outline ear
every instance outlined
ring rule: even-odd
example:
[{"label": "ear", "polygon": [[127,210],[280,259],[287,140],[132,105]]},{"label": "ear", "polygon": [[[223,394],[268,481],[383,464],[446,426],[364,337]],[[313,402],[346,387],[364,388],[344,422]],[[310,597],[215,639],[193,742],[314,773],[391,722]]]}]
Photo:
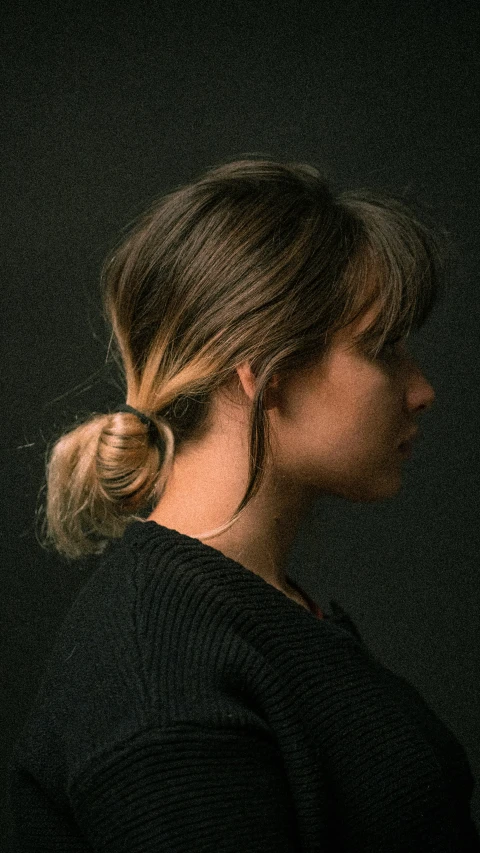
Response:
[{"label": "ear", "polygon": [[[256,387],[256,378],[248,362],[244,362],[237,366],[236,369],[242,389],[251,402],[254,398]],[[264,397],[264,404],[266,409],[274,408],[277,404],[277,390],[279,387],[279,378],[277,374],[274,374],[266,390]]]},{"label": "ear", "polygon": [[248,398],[252,401],[255,393],[256,383],[256,378],[252,371],[250,364],[247,362],[243,362],[235,368],[239,378],[241,387]]}]

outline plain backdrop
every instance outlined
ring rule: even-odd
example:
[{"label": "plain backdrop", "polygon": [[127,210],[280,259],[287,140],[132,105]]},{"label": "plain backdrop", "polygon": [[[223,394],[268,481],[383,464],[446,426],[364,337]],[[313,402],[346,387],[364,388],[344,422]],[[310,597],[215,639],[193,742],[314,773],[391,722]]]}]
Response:
[{"label": "plain backdrop", "polygon": [[[48,444],[78,417],[112,408],[126,399],[120,380],[106,358],[108,336],[101,317],[98,282],[101,261],[122,230],[151,200],[227,157],[255,152],[318,164],[337,188],[367,186],[402,195],[421,205],[434,222],[449,233],[453,257],[447,294],[413,344],[414,352],[437,392],[436,406],[422,419],[423,438],[406,464],[403,488],[393,500],[361,506],[330,497],[317,503],[302,528],[292,554],[292,573],[322,606],[334,596],[350,613],[370,648],[382,662],[411,681],[464,744],[476,779],[480,778],[480,623],[479,290],[479,59],[480,9],[477,0],[325,0],[285,2],[258,0],[198,2],[19,0],[2,4],[0,66],[3,113],[1,132],[2,189],[1,268],[2,319],[1,560],[1,791],[4,787],[9,757],[32,702],[57,629],[76,593],[95,566],[91,560],[71,564],[41,549],[35,534],[35,514]],[[471,810],[480,828],[480,796],[477,784]]]}]

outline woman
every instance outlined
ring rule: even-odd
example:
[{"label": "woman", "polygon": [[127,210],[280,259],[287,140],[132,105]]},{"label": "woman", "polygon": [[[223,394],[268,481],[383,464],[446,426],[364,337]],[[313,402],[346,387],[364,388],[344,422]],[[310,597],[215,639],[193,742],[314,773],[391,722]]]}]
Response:
[{"label": "woman", "polygon": [[328,492],[355,501],[375,501],[396,495],[421,413],[433,403],[434,391],[407,351],[406,338],[429,315],[438,291],[438,248],[432,234],[400,203],[366,193],[333,194],[312,166],[250,158],[221,165],[161,199],[138,223],[113,254],[104,271],[104,299],[116,356],[125,378],[127,403],[111,413],[94,415],[56,442],[47,466],[46,538],[67,558],[102,552],[98,567],[80,593],[62,627],[34,709],[15,751],[10,794],[16,825],[12,846],[15,850],[220,851],[276,853],[309,851],[454,852],[480,850],[480,842],[468,809],[474,782],[462,747],[412,687],[372,658],[347,614],[327,615],[288,577],[286,558],[298,525],[313,500]]}]

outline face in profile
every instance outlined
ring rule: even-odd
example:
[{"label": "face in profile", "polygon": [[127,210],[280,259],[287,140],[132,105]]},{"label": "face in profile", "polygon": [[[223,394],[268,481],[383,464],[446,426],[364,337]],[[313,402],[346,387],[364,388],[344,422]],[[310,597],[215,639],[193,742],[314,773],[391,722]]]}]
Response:
[{"label": "face in profile", "polygon": [[278,472],[321,493],[332,493],[354,501],[371,501],[394,496],[401,486],[402,468],[411,448],[404,443],[412,440],[418,432],[417,416],[434,402],[434,391],[408,352],[405,339],[389,345],[375,358],[369,357],[354,344],[353,337],[372,323],[377,309],[373,308],[352,326],[337,333],[330,350],[319,363],[293,374],[283,388],[276,406],[269,411],[275,463]]}]

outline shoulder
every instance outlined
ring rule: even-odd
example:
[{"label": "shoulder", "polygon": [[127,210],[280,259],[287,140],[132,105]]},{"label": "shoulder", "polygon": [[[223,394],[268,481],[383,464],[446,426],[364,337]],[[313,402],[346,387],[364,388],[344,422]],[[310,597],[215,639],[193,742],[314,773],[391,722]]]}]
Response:
[{"label": "shoulder", "polygon": [[154,522],[134,522],[127,529],[122,538],[111,542],[92,574],[77,596],[60,629],[58,641],[70,643],[78,636],[84,642],[93,642],[95,637],[113,636],[117,625],[122,630],[124,642],[133,634],[140,635],[145,643],[165,630],[171,632],[175,626],[185,631],[195,613],[213,611],[219,614],[226,610],[231,620],[242,604],[241,590],[247,587],[249,600],[253,602],[266,584],[262,581],[256,590],[250,572],[199,541],[158,525]]},{"label": "shoulder", "polygon": [[306,660],[313,643],[318,653],[318,642],[327,655],[329,646],[337,657],[343,646],[358,642],[350,633],[325,620],[319,620],[254,573],[204,543],[152,522],[134,522],[121,539],[111,543],[89,580],[81,590],[60,629],[54,651],[54,666],[61,669],[63,678],[69,678],[73,669],[78,682],[79,673],[85,671],[87,679],[106,668],[105,676],[127,678],[124,668],[131,668],[128,678],[132,684],[133,672],[142,672],[146,689],[154,691],[161,675],[190,678],[192,666],[206,678],[209,667],[226,666],[232,671],[248,658],[257,657],[273,666],[278,662],[284,663],[302,647]]},{"label": "shoulder", "polygon": [[281,626],[300,608],[260,578],[203,543],[151,522],[136,522],[129,527],[122,538],[111,543],[77,596],[58,631],[52,652],[45,668],[37,705],[48,703],[56,715],[59,709],[67,716],[101,714],[110,724],[118,709],[118,719],[125,719],[125,706],[135,717],[135,726],[148,726],[150,714],[172,712],[171,701],[184,692],[184,685],[196,679],[220,678],[221,671],[238,671],[261,647],[266,634],[281,636]]},{"label": "shoulder", "polygon": [[107,743],[120,743],[153,725],[163,727],[181,724],[217,726],[226,724],[264,729],[264,710],[302,669],[303,684],[338,677],[340,660],[351,661],[354,638],[338,628],[326,625],[259,577],[205,544],[150,522],[132,524],[122,539],[112,543],[74,602],[59,631],[30,722],[30,731],[43,742],[46,730],[76,756],[94,754]]}]

